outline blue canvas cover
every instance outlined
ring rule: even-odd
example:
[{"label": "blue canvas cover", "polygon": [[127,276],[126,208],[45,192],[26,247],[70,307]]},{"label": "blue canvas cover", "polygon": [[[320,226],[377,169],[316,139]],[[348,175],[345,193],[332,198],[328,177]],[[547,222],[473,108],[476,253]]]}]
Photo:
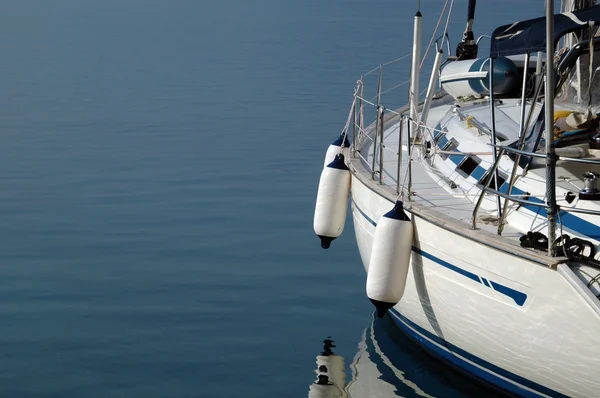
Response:
[{"label": "blue canvas cover", "polygon": [[[540,51],[545,52],[546,48],[546,18],[543,17],[534,19],[518,22],[502,26],[494,30],[491,41],[490,52],[490,57],[494,58],[520,54],[532,53]],[[554,41],[556,45],[561,37],[567,34],[578,30],[584,27],[589,21],[593,21],[596,26],[600,19],[600,5],[596,5],[582,10],[554,15]]]}]

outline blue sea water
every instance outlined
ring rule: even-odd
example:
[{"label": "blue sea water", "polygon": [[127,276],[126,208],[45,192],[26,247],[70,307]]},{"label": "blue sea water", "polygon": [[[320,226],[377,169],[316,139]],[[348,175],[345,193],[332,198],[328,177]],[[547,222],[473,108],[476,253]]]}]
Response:
[{"label": "blue sea water", "polygon": [[[253,0],[104,0],[25,0],[2,3],[0,15],[0,240],[0,395],[20,397],[300,397],[308,394],[322,340],[330,335],[347,364],[352,362],[365,329],[371,328],[371,306],[364,294],[364,271],[356,248],[351,221],[329,251],[323,251],[312,231],[312,215],[318,180],[326,147],[342,129],[351,102],[354,84],[360,74],[409,52],[415,2],[383,0]],[[395,353],[402,371],[430,395],[449,397],[488,396],[488,392],[438,365],[401,338]],[[480,3],[475,28],[477,34],[489,34],[496,25],[539,15],[544,11],[537,0]],[[443,1],[422,0],[426,43],[435,24]],[[457,0],[450,29],[453,46],[461,38],[467,2]],[[408,59],[390,66],[384,89],[408,78]],[[405,102],[406,86],[386,94],[397,106]],[[412,396],[405,384],[397,388],[397,396]],[[382,342],[390,336],[380,331]]]}]

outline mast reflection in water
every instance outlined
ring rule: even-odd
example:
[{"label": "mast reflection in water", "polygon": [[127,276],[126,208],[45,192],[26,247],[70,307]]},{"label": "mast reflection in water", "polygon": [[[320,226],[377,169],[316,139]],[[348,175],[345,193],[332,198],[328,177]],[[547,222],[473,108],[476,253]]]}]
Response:
[{"label": "mast reflection in water", "polygon": [[373,317],[363,333],[362,339],[358,345],[358,351],[349,367],[350,380],[346,383],[347,376],[343,357],[331,350],[336,347],[330,336],[324,340],[323,350],[316,358],[316,379],[309,389],[308,398],[376,398],[399,397],[446,397],[450,398],[483,396],[491,398],[504,396],[479,384],[475,384],[469,379],[453,371],[445,365],[429,356],[397,328],[387,314],[383,319]]}]

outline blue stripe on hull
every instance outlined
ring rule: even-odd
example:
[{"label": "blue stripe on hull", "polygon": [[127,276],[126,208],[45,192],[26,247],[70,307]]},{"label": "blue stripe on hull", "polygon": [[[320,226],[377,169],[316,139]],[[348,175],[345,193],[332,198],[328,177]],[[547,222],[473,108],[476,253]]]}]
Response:
[{"label": "blue stripe on hull", "polygon": [[461,371],[500,388],[504,390],[523,397],[541,397],[545,396],[567,398],[567,396],[496,366],[446,341],[434,334],[422,328],[409,320],[393,308],[391,314],[394,321],[409,337],[421,345],[426,351],[456,367]]},{"label": "blue stripe on hull", "polygon": [[[448,342],[415,324],[400,314],[392,308],[392,318],[396,324],[400,326],[406,334],[421,345],[429,352],[456,367],[463,372],[478,378],[499,388],[524,397],[540,397],[545,396],[566,398],[567,396],[514,374],[488,362]],[[455,265],[449,263],[413,245],[413,251],[417,254],[427,258],[436,263],[459,274],[496,291],[513,299],[517,305],[522,306],[527,298],[526,294],[478,276]],[[354,206],[363,217],[375,227],[377,223],[371,219],[353,202]]]},{"label": "blue stripe on hull", "polygon": [[377,226],[376,222],[366,215],[366,214],[354,201],[353,199],[352,202],[354,206],[359,212],[369,223],[375,227]]},{"label": "blue stripe on hull", "polygon": [[[427,252],[416,246],[412,246],[412,251],[452,271],[470,279],[475,282],[483,285],[494,290],[499,293],[509,297],[519,306],[523,306],[527,299],[527,295],[526,294],[496,282],[486,280],[473,273],[448,262],[432,254]],[[354,206],[365,219],[374,226],[378,225],[362,211],[358,205],[353,201]]]}]

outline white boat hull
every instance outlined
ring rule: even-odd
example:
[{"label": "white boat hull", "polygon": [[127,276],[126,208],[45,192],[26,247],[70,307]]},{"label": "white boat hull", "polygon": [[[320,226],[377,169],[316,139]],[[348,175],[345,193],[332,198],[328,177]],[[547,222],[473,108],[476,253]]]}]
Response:
[{"label": "white boat hull", "polygon": [[[470,374],[520,396],[560,396],[587,397],[600,396],[600,381],[596,375],[600,366],[600,318],[596,308],[583,298],[561,273],[522,257],[498,250],[486,244],[455,232],[438,221],[419,216],[410,210],[410,202],[406,202],[408,214],[415,220],[415,240],[404,296],[392,311],[391,317],[409,335],[434,354]],[[376,222],[394,205],[391,200],[374,191],[353,172],[352,185],[352,212],[358,246],[364,267],[368,268]]]}]

